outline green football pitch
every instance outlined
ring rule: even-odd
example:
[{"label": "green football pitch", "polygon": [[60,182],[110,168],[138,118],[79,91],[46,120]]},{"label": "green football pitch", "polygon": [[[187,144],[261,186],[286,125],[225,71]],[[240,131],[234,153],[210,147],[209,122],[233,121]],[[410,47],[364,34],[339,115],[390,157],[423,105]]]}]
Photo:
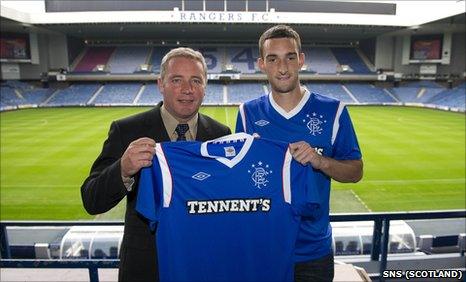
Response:
[{"label": "green football pitch", "polygon": [[[356,184],[333,183],[331,197],[331,212],[343,212],[394,211],[461,209],[466,208],[465,199],[465,114],[418,108],[390,107],[359,107],[349,107],[363,153],[364,163],[364,179]],[[92,164],[100,151],[111,121],[142,111],[148,108],[73,108],[29,109],[0,113],[1,144],[0,219],[5,220],[36,220],[123,219],[124,202],[108,213],[94,217],[87,214],[81,205],[80,186],[87,175]],[[237,107],[206,107],[202,111],[235,129]]]}]

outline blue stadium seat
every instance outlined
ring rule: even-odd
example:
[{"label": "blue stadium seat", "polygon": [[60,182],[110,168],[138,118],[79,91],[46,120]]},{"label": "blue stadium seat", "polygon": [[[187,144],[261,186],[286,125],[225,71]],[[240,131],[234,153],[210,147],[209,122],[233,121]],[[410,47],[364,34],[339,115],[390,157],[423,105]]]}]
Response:
[{"label": "blue stadium seat", "polygon": [[150,83],[146,83],[143,87],[143,89],[139,97],[136,102],[137,105],[142,105],[153,106],[160,102],[163,98],[155,82],[148,82]]},{"label": "blue stadium seat", "polygon": [[305,64],[308,66],[306,70],[320,74],[336,74],[338,66],[338,62],[329,48],[323,47],[313,47],[311,48],[304,48],[303,51],[305,54]]},{"label": "blue stadium seat", "polygon": [[357,100],[360,103],[377,104],[388,103],[392,103],[397,102],[381,88],[375,87],[374,85],[367,83],[345,83],[344,85]]},{"label": "blue stadium seat", "polygon": [[112,73],[132,73],[136,72],[141,64],[146,64],[149,56],[150,48],[148,47],[124,46],[126,47],[118,47],[114,52],[107,65],[108,70]]},{"label": "blue stadium seat", "polygon": [[160,73],[161,62],[166,53],[167,53],[171,50],[170,49],[169,47],[162,47],[156,46],[158,47],[154,47],[152,52],[152,56],[150,60],[150,64],[152,65],[152,72],[156,73]]},{"label": "blue stadium seat", "polygon": [[262,83],[254,82],[244,82],[240,83],[232,83],[228,85],[228,103],[236,104],[245,102],[256,98],[266,94],[264,90],[264,86]]},{"label": "blue stadium seat", "polygon": [[209,82],[206,88],[206,91],[204,99],[203,104],[212,104],[216,105],[223,104],[223,100],[224,86],[222,83],[210,82]]},{"label": "blue stadium seat", "polygon": [[334,98],[339,100],[345,103],[356,103],[345,91],[342,87],[342,85],[338,83],[318,83],[310,82],[312,83],[307,83],[306,85],[309,91],[322,95]]},{"label": "blue stadium seat", "polygon": [[331,49],[333,53],[340,65],[347,65],[352,69],[354,73],[361,74],[366,74],[371,73],[371,72],[359,55],[354,48],[331,48]]},{"label": "blue stadium seat", "polygon": [[92,104],[110,104],[114,105],[123,104],[125,105],[132,104],[136,98],[142,85],[139,83],[107,83],[93,101]]},{"label": "blue stadium seat", "polygon": [[260,71],[256,67],[256,61],[259,55],[258,48],[256,47],[232,47],[227,49],[227,60],[226,64],[234,67],[234,70],[243,73],[256,73],[256,71]]},{"label": "blue stadium seat", "polygon": [[65,106],[86,105],[100,87],[100,83],[76,83],[64,89],[62,89],[54,93],[54,94],[51,98],[47,103],[48,106]]}]

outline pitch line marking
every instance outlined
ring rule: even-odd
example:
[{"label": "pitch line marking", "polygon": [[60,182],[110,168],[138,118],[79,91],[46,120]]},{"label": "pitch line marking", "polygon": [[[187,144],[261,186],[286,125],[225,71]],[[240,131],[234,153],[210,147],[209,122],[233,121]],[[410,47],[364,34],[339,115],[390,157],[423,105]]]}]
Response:
[{"label": "pitch line marking", "polygon": [[360,197],[351,189],[350,190],[351,192],[356,199],[370,212],[372,212],[372,211]]}]

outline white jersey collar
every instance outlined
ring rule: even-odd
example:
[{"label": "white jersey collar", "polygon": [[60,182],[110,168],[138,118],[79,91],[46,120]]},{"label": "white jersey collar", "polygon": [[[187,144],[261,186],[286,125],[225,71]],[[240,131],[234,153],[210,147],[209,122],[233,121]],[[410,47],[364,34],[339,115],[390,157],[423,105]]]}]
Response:
[{"label": "white jersey collar", "polygon": [[[201,143],[201,156],[213,158],[230,168],[234,167],[237,164],[242,160],[247,153],[251,146],[254,139],[254,137],[246,133],[235,133],[237,134],[232,134],[212,140]],[[227,158],[219,156],[214,156],[210,155],[207,149],[207,145],[210,143],[225,143],[238,141],[239,140],[245,140],[245,141],[239,153],[233,158],[231,160]]]},{"label": "white jersey collar", "polygon": [[269,101],[273,108],[282,116],[286,119],[289,119],[293,117],[300,112],[309,99],[310,95],[310,94],[309,90],[305,87],[303,86],[304,90],[304,94],[301,100],[296,106],[295,108],[288,112],[287,112],[274,101],[273,96],[271,92],[268,94]]}]

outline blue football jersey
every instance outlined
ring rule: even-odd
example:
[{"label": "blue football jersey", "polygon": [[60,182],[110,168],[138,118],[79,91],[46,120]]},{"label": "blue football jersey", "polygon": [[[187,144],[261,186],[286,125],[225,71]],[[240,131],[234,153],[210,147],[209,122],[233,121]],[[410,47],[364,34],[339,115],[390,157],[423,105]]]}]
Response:
[{"label": "blue football jersey", "polygon": [[136,209],[153,224],[157,224],[156,235],[160,281],[292,281],[294,268],[294,252],[301,216],[312,217],[320,216],[319,196],[316,187],[316,175],[312,171],[293,160],[288,148],[288,144],[261,138],[257,139],[245,133],[240,133],[205,142],[177,142],[157,143],[156,148],[156,156],[151,167],[142,169],[138,190]]},{"label": "blue football jersey", "polygon": [[[319,154],[339,160],[352,160],[361,159],[361,153],[349,114],[344,104],[337,100],[310,92],[306,89],[303,97],[299,104],[290,112],[284,111],[273,99],[271,94],[253,100],[240,105],[237,121],[236,132],[245,132],[251,134],[257,133],[259,136],[291,143],[299,141],[307,141]],[[317,184],[319,188],[320,203],[322,210],[322,216],[316,220],[303,220],[300,229],[296,249],[296,262],[303,262],[319,258],[332,253],[332,234],[329,219],[329,203],[331,178],[318,170],[314,170],[317,174]]]}]

